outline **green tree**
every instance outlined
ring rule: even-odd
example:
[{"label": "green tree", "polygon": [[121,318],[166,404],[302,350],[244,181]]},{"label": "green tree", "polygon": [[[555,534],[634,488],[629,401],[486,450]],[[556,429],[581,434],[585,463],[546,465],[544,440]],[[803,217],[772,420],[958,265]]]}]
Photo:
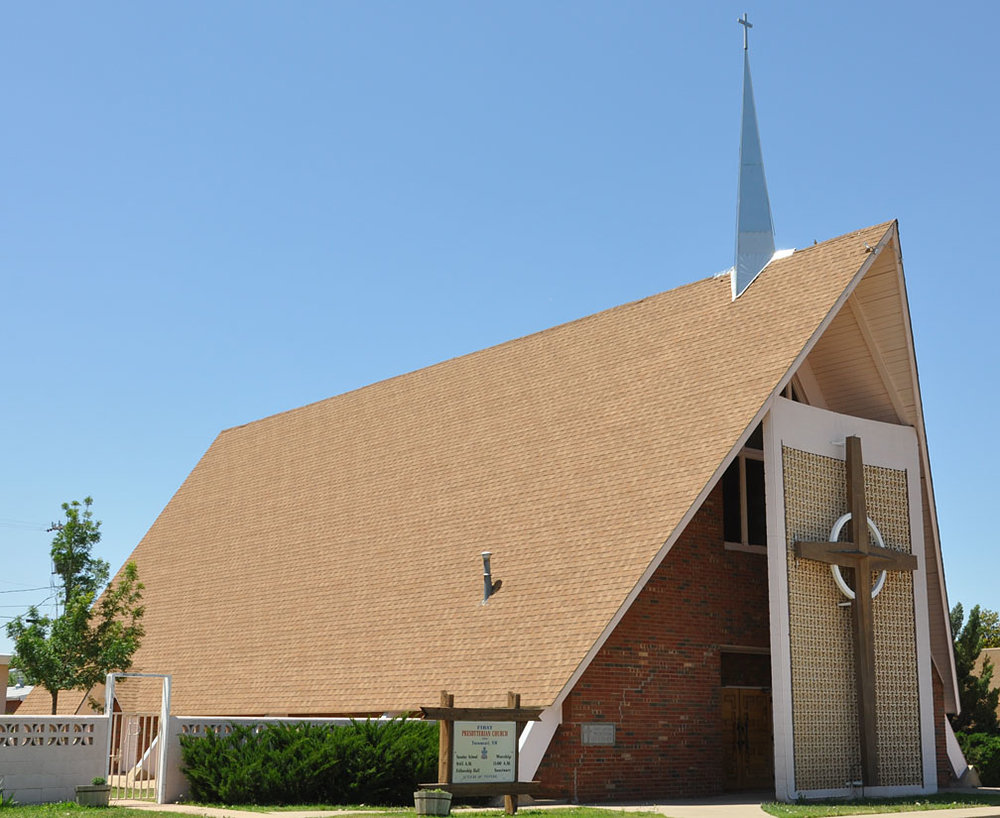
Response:
[{"label": "green tree", "polygon": [[981,623],[983,634],[983,647],[988,648],[1000,647],[1000,615],[998,612],[985,608],[981,610]]},{"label": "green tree", "polygon": [[76,501],[62,504],[65,521],[51,527],[55,534],[50,551],[56,575],[60,580],[59,597],[61,611],[54,617],[42,616],[35,605],[8,624],[5,631],[15,644],[12,662],[24,675],[28,683],[41,685],[50,692],[53,715],[57,712],[59,691],[71,689],[88,690],[105,679],[106,673],[127,670],[145,632],[141,622],[144,612],[141,602],[143,588],[134,563],[128,562],[115,582],[96,598],[109,576],[108,563],[91,555],[92,547],[100,541],[100,522],[93,519],[91,497]]},{"label": "green tree", "polygon": [[992,662],[985,662],[980,676],[975,674],[974,668],[985,641],[982,622],[982,611],[978,605],[973,607],[963,625],[964,613],[961,603],[957,603],[950,613],[960,700],[961,712],[950,719],[955,732],[972,733],[1000,734],[997,716],[997,708],[1000,689],[989,690],[993,669]]}]

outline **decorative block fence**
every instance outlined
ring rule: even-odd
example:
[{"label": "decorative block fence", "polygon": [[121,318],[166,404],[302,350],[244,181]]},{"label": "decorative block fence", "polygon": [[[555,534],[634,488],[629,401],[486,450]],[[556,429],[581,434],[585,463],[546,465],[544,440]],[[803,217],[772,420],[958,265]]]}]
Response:
[{"label": "decorative block fence", "polygon": [[33,803],[74,800],[76,784],[89,784],[94,777],[105,775],[107,755],[108,719],[104,716],[0,716],[0,780],[6,796],[13,796],[19,803]]}]

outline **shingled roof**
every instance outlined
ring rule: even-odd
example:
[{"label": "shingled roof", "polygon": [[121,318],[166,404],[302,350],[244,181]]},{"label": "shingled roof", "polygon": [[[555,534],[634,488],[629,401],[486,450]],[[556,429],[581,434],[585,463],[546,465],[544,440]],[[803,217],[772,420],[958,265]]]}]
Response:
[{"label": "shingled roof", "polygon": [[[325,714],[397,712],[435,703],[445,687],[461,701],[502,704],[511,688],[533,705],[552,704],[716,478],[769,399],[866,269],[871,250],[896,231],[892,222],[833,239],[771,263],[743,295],[734,302],[727,277],[711,278],[221,433],[132,554],[147,587],[146,637],[134,669],[173,674],[173,711],[194,714]],[[483,550],[493,551],[493,568],[504,587],[481,606]]]}]

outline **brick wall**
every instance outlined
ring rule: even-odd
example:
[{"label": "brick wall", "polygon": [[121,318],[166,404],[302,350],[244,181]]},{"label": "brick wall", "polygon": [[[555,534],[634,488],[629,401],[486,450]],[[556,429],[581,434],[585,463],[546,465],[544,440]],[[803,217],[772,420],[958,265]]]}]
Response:
[{"label": "brick wall", "polygon": [[945,729],[945,721],[947,717],[944,708],[944,689],[936,667],[932,664],[931,672],[932,680],[935,743],[937,774],[937,787],[946,787],[956,783],[948,756]]},{"label": "brick wall", "polygon": [[[720,718],[720,646],[767,647],[769,643],[766,557],[723,549],[721,489],[714,490],[565,701],[562,720],[538,773],[549,795],[584,801],[696,795],[718,792],[722,784],[722,740]],[[582,723],[612,722],[616,730],[615,747],[585,746],[581,742]]]}]

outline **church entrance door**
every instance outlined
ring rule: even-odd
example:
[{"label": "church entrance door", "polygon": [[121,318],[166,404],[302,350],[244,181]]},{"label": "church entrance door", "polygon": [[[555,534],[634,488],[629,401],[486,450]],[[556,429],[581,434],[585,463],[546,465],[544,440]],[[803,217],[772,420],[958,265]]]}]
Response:
[{"label": "church entrance door", "polygon": [[774,786],[773,741],[770,692],[758,689],[721,688],[722,714],[723,760],[723,785],[726,790],[770,789]]}]

